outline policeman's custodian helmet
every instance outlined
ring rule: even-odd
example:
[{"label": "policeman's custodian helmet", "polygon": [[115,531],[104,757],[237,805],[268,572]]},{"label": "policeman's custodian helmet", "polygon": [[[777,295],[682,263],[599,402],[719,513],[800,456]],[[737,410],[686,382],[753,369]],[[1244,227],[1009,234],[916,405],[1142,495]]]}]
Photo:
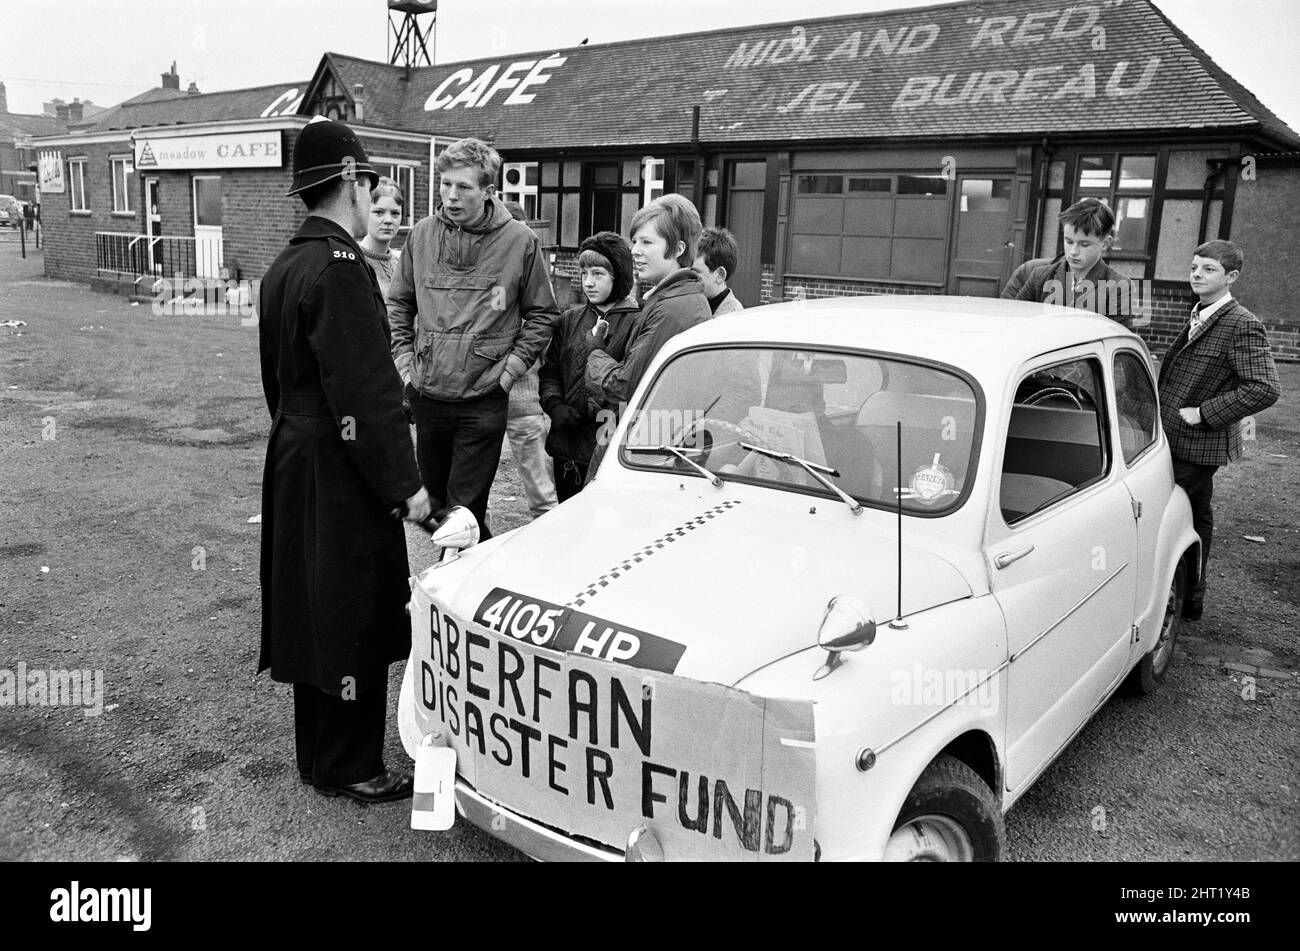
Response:
[{"label": "policeman's custodian helmet", "polygon": [[292,196],[303,190],[349,173],[357,175],[364,174],[370,178],[372,190],[378,184],[379,178],[356,134],[342,121],[315,119],[306,126],[299,136],[294,153],[294,169],[292,187],[286,194]]}]

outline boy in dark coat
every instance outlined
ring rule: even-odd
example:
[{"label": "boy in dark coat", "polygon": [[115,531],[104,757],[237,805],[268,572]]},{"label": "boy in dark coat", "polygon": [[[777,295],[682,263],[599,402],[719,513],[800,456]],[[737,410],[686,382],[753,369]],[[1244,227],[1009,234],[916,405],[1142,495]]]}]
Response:
[{"label": "boy in dark coat", "polygon": [[633,261],[626,242],[614,232],[600,232],[582,242],[578,261],[586,303],[567,309],[557,324],[540,373],[540,401],[552,422],[545,449],[554,459],[557,498],[562,502],[576,494],[583,487],[601,426],[601,403],[590,395],[585,380],[587,359],[591,348],[593,329],[599,320],[609,326],[605,336],[606,352],[624,353],[639,308],[631,294],[633,286]]},{"label": "boy in dark coat", "polygon": [[1201,618],[1213,527],[1212,501],[1213,477],[1218,467],[1243,455],[1239,421],[1272,405],[1280,398],[1279,378],[1262,322],[1233,298],[1230,291],[1243,266],[1243,254],[1234,243],[1217,239],[1195,249],[1191,271],[1191,284],[1200,301],[1194,308],[1188,325],[1174,341],[1159,368],[1159,391],[1162,422],[1170,443],[1176,483],[1184,488],[1192,505],[1193,524],[1202,541],[1201,568],[1183,614],[1192,621]]},{"label": "boy in dark coat", "polygon": [[428,517],[431,501],[419,481],[402,406],[401,384],[391,359],[384,303],[378,284],[355,239],[366,234],[374,172],[356,136],[341,122],[312,122],[301,133],[295,151],[294,194],[301,194],[310,215],[268,270],[261,286],[258,312],[262,379],[272,423],[263,482],[261,563],[262,637],[259,670],[270,668],[273,680],[294,683],[297,764],[301,779],[326,795],[380,802],[412,796],[411,778],[383,766],[388,665],[410,653],[410,627],[405,612],[409,571],[404,530],[389,513],[404,506],[414,521]]},{"label": "boy in dark coat", "polygon": [[1133,299],[1129,280],[1106,264],[1104,259],[1114,242],[1115,216],[1105,202],[1095,198],[1084,198],[1058,215],[1062,226],[1063,256],[1028,269],[1024,264],[1014,275],[1002,296],[1016,299],[1089,309],[1131,328],[1138,301]]}]

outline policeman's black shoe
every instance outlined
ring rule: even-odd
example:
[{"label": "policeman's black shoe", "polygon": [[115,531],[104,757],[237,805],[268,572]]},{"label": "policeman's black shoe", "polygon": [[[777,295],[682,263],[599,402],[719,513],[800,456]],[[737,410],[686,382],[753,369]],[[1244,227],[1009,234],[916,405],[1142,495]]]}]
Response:
[{"label": "policeman's black shoe", "polygon": [[301,783],[305,785],[312,785],[312,776],[310,772],[300,770],[299,775]]},{"label": "policeman's black shoe", "polygon": [[363,803],[380,803],[409,798],[413,795],[413,777],[401,771],[387,770],[368,781],[354,784],[337,786],[319,785],[313,786],[317,792],[328,797],[342,796]]}]

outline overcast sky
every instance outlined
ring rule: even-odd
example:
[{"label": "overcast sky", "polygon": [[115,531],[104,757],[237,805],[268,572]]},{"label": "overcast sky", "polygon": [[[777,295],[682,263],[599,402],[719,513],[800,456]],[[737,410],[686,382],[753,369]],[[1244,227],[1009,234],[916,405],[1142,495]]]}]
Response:
[{"label": "overcast sky", "polygon": [[[203,92],[309,79],[325,50],[387,61],[387,0],[63,0],[0,0],[4,23],[0,36],[0,79],[6,83],[10,111],[36,114],[54,96],[69,101],[77,97],[108,106],[159,84],[159,76],[175,59],[183,90],[193,80]],[[607,0],[442,0],[438,14],[437,59],[442,62],[567,47],[587,38],[593,43],[839,14],[934,5],[914,0],[763,0],[643,0],[631,4]],[[1294,129],[1300,130],[1300,92],[1294,52],[1300,47],[1300,1],[1285,0],[1155,0],[1166,15]]]}]

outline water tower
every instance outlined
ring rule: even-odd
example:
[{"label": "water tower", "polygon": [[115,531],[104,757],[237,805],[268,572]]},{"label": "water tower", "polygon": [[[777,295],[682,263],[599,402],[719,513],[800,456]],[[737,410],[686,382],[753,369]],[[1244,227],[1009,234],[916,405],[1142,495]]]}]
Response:
[{"label": "water tower", "polygon": [[[432,65],[433,59],[430,53],[430,47],[436,47],[435,35],[438,0],[388,0],[389,20],[389,50],[390,64],[405,66],[408,78],[412,67]],[[422,16],[428,25],[421,25]]]}]

